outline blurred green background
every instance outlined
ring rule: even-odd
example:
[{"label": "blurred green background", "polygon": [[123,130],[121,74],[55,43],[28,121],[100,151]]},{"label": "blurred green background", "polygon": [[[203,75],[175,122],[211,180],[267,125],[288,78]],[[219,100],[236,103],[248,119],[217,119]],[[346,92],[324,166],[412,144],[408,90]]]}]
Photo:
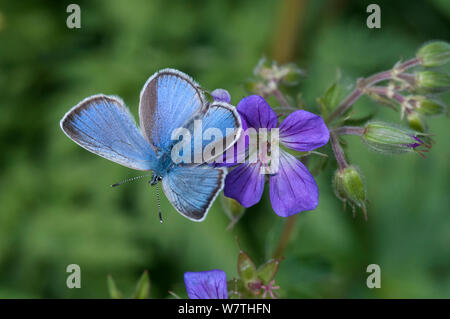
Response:
[{"label": "blurred green background", "polygon": [[[233,231],[226,232],[228,220],[217,200],[205,222],[194,223],[180,216],[164,198],[161,203],[166,223],[159,224],[154,192],[144,180],[112,189],[108,185],[139,174],[94,155],[73,144],[60,130],[59,121],[66,111],[85,97],[98,93],[120,95],[136,116],[140,89],[148,77],[161,68],[172,67],[190,74],[206,89],[225,88],[231,93],[233,105],[246,95],[241,84],[252,75],[253,68],[263,55],[285,62],[294,61],[308,72],[300,87],[309,109],[316,110],[316,100],[335,79],[338,68],[349,84],[359,77],[392,67],[397,60],[411,58],[423,42],[434,39],[450,40],[450,2],[445,0],[425,1],[376,1],[381,7],[381,29],[368,29],[366,7],[371,1],[236,1],[76,1],[81,7],[81,29],[68,29],[66,7],[74,1],[4,1],[0,4],[0,298],[108,298],[106,278],[111,273],[124,294],[131,294],[140,275],[146,268],[151,276],[151,298],[167,298],[169,289],[186,297],[182,273],[217,268],[225,270],[229,278],[236,276],[237,234],[242,247],[260,264],[270,257],[285,220],[277,216],[271,209],[267,194],[261,203],[249,209]],[[331,185],[333,165],[319,176],[320,202],[318,210],[299,215],[293,239],[285,252],[286,257],[276,278],[284,298],[450,297],[450,175],[448,138],[450,133],[448,118],[440,117],[429,122],[436,143],[426,161],[417,155],[385,156],[368,151],[357,138],[347,138],[348,159],[364,172],[370,202],[368,223],[359,212],[355,220],[334,196]],[[356,104],[359,111],[378,109],[377,118],[398,122],[399,114],[363,98]],[[367,289],[366,284],[366,266],[372,263],[380,264],[382,273],[382,289]],[[67,289],[66,284],[66,266],[73,263],[81,266],[81,289]]]}]

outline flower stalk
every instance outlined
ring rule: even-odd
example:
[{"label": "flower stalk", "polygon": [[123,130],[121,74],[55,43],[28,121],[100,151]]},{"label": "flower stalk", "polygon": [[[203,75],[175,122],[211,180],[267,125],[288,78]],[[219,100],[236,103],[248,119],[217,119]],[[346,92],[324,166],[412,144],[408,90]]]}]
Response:
[{"label": "flower stalk", "polygon": [[338,138],[335,132],[331,132],[330,135],[330,140],[333,152],[337,161],[338,165],[340,169],[344,169],[349,166],[346,160],[344,152],[341,146]]},{"label": "flower stalk", "polygon": [[393,69],[381,72],[373,75],[367,78],[358,79],[356,87],[348,96],[326,119],[326,123],[330,123],[332,122],[344,114],[365,92],[365,90],[373,85],[386,80],[392,79],[396,75],[401,73],[412,67],[419,65],[420,62],[418,58],[414,58],[394,67]]}]

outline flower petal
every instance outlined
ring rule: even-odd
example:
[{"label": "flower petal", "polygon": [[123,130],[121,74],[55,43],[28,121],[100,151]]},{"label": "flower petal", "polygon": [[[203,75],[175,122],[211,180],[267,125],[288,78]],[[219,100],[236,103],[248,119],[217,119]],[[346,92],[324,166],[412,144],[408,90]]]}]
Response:
[{"label": "flower petal", "polygon": [[293,156],[283,151],[280,151],[279,169],[277,174],[271,175],[269,179],[270,185],[270,196],[272,207],[276,214],[283,217],[287,217],[306,210],[313,210],[317,207],[319,194],[317,185],[313,177],[304,165]]},{"label": "flower petal", "polygon": [[284,119],[279,128],[280,141],[286,146],[298,151],[309,151],[325,145],[329,139],[329,131],[322,118],[312,113],[303,110],[299,110],[292,113]]},{"label": "flower petal", "polygon": [[222,89],[218,88],[220,89],[216,89],[211,92],[211,95],[215,101],[219,101],[223,102],[230,103],[231,99],[231,97],[228,91],[224,89]]},{"label": "flower petal", "polygon": [[239,102],[237,106],[237,110],[239,113],[245,120],[249,127],[252,127],[256,129],[261,128],[273,128],[277,126],[278,119],[276,114],[262,96],[255,95],[251,95],[244,98]]},{"label": "flower petal", "polygon": [[186,272],[184,275],[184,279],[187,292],[190,299],[228,299],[227,290],[227,280],[225,272],[221,270],[217,269],[213,270],[200,272]]},{"label": "flower petal", "polygon": [[238,201],[243,207],[249,207],[254,205],[259,202],[262,196],[264,188],[264,183],[265,175],[260,173],[261,164],[259,162],[255,163],[246,163],[238,166],[228,174],[225,180],[224,195],[232,198]]}]

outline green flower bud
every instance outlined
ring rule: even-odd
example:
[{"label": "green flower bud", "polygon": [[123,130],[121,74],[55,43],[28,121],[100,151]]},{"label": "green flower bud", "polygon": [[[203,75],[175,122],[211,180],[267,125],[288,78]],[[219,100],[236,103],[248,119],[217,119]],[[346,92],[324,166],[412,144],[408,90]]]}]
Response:
[{"label": "green flower bud", "polygon": [[257,271],[257,276],[262,282],[262,283],[266,285],[270,283],[274,278],[278,270],[279,266],[279,260],[273,259],[271,259],[259,267]]},{"label": "green flower bud", "polygon": [[411,113],[407,114],[407,120],[410,128],[418,132],[424,133],[427,129],[427,126],[425,121],[423,118],[423,116],[417,112],[409,112]]},{"label": "green flower bud", "polygon": [[361,175],[355,166],[349,166],[345,168],[337,170],[334,177],[334,187],[336,196],[344,202],[348,200],[354,205],[361,207],[365,212],[366,193],[364,183]]},{"label": "green flower bud", "polygon": [[433,67],[440,66],[444,65],[450,61],[450,44],[446,42],[442,41],[434,41],[429,43],[428,43],[423,46],[418,50],[417,55],[420,61],[421,65],[428,67]]},{"label": "green flower bud", "polygon": [[418,147],[425,144],[418,136],[422,135],[421,133],[402,127],[392,124],[381,122],[369,122],[365,127],[363,133],[362,138],[366,145],[373,150],[383,153],[390,154],[400,153],[414,151],[418,151]]},{"label": "green flower bud", "polygon": [[247,283],[256,279],[256,267],[254,263],[247,253],[246,253],[241,250],[238,256],[238,273],[241,279],[246,283]]},{"label": "green flower bud", "polygon": [[415,109],[419,114],[429,116],[436,115],[440,115],[446,112],[446,105],[439,101],[427,98],[424,96],[415,96],[410,98],[408,98],[415,102]]},{"label": "green flower bud", "polygon": [[450,89],[450,75],[446,73],[439,72],[433,71],[418,71],[415,76],[415,85],[420,92],[426,92],[424,93],[431,92],[429,93],[437,92],[441,92]]}]

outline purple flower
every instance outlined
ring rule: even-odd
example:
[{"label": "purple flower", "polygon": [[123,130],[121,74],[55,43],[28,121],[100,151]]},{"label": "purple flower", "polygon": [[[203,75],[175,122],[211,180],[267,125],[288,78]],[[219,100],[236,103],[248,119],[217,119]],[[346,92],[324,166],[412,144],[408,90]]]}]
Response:
[{"label": "purple flower", "polygon": [[221,270],[216,269],[212,270],[200,272],[186,272],[184,275],[184,279],[187,292],[190,299],[228,299],[227,288],[227,280],[225,272]]},{"label": "purple flower", "polygon": [[[269,175],[270,200],[275,213],[283,217],[287,217],[302,211],[315,209],[318,204],[318,188],[314,179],[308,170],[297,158],[280,148],[279,153],[279,170]],[[284,147],[303,152],[311,151],[326,144],[329,139],[329,132],[321,117],[303,110],[298,110],[287,116],[279,126],[279,141]],[[226,176],[224,192],[225,196],[233,198],[245,207],[250,207],[259,202],[263,194],[265,179],[265,175],[260,172],[261,167],[265,165],[264,161],[259,156],[257,161],[253,163],[244,163],[239,165]],[[237,110],[245,127],[257,129],[265,128],[269,131],[277,127],[278,119],[276,114],[262,97],[253,94],[241,100],[237,106]],[[270,145],[266,145],[269,150]]]}]

